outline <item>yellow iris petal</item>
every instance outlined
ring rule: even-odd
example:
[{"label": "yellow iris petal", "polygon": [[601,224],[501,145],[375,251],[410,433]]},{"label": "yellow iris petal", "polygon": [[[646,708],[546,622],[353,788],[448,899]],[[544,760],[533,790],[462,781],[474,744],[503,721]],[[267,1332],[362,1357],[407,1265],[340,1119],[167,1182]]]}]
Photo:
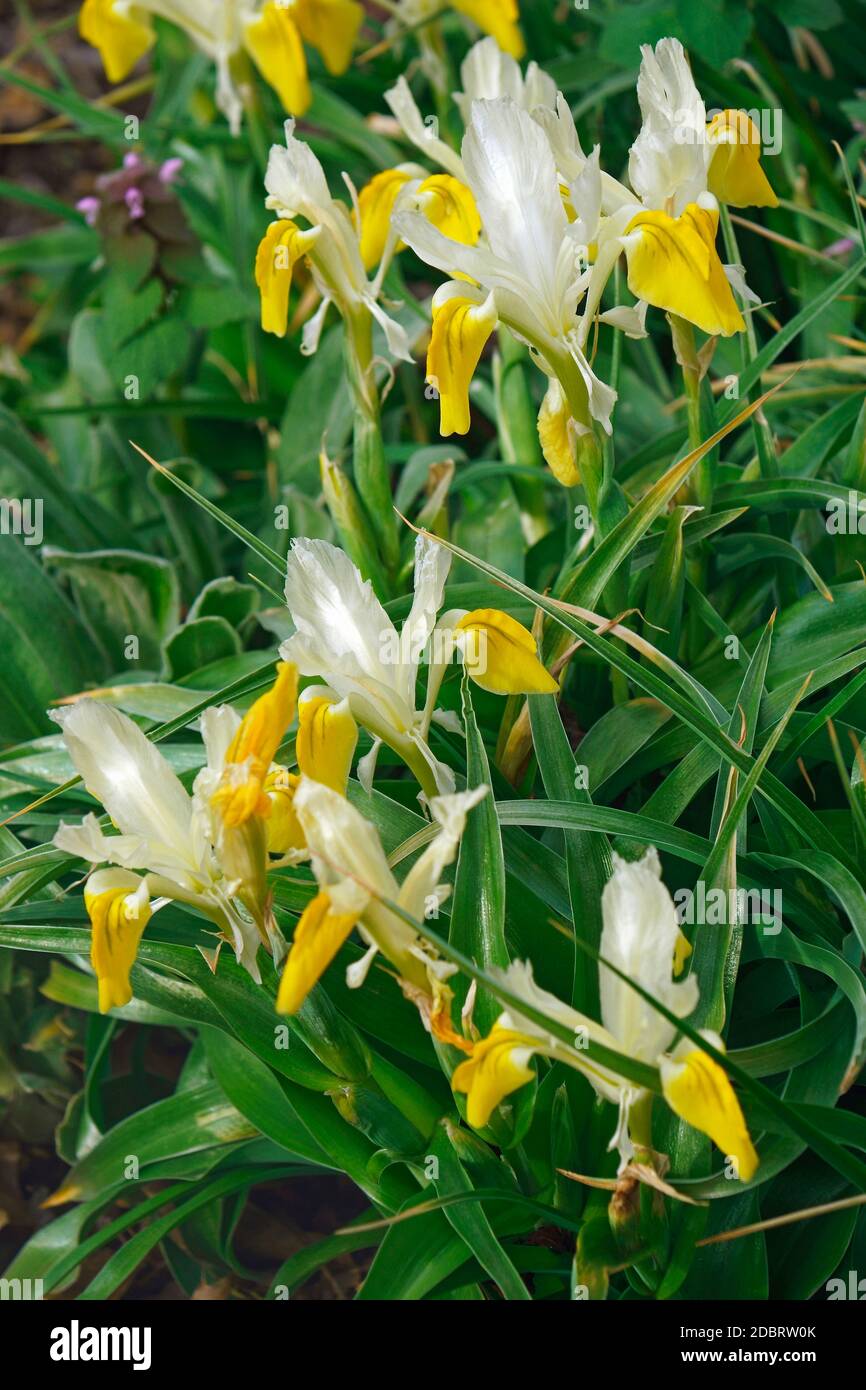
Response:
[{"label": "yellow iris petal", "polygon": [[468,389],[482,351],[496,323],[497,316],[491,298],[480,305],[468,298],[455,295],[434,306],[431,339],[427,356],[426,379],[440,394],[440,434],[467,433],[470,423]]},{"label": "yellow iris petal", "polygon": [[279,1013],[292,1014],[300,1009],[307,995],[319,979],[351,932],[357,920],[356,914],[335,914],[330,911],[330,897],[323,890],[315,896],[304,911],[295,930],[293,943],[286,961],[277,997],[276,1008]]},{"label": "yellow iris petal", "polygon": [[462,644],[464,665],[471,678],[483,689],[499,694],[552,694],[558,691],[558,682],[546,669],[537,656],[535,639],[525,627],[507,614],[494,609],[481,609],[465,614],[456,625],[456,631],[467,634],[468,640]]},{"label": "yellow iris petal", "polygon": [[717,114],[707,127],[707,137],[716,147],[708,172],[708,188],[720,201],[735,207],[762,206],[776,207],[778,200],[761,166],[760,159],[761,146],[759,131],[745,112],[729,109]]},{"label": "yellow iris petal", "polygon": [[517,59],[523,58],[525,51],[524,40],[518,23],[519,15],[517,0],[453,0],[453,7],[476,24],[485,33],[493,36],[499,47]]},{"label": "yellow iris petal", "polygon": [[534,1071],[528,1064],[528,1056],[536,1049],[533,1040],[517,1032],[494,1025],[489,1035],[474,1045],[471,1057],[458,1065],[452,1075],[451,1084],[454,1091],[467,1094],[467,1121],[474,1128],[481,1128],[486,1125],[492,1112],[506,1096],[533,1080]]},{"label": "yellow iris petal", "polygon": [[626,247],[629,287],[635,296],[669,312],[679,315],[710,335],[728,336],[745,328],[715,247],[718,212],[692,202],[676,220],[661,211],[645,211],[633,218],[626,230]]},{"label": "yellow iris petal", "polygon": [[360,250],[365,269],[370,270],[380,262],[386,245],[394,203],[399,193],[412,176],[400,168],[391,168],[378,173],[359,191],[358,202],[361,228],[360,233]]},{"label": "yellow iris petal", "polygon": [[679,976],[682,972],[686,961],[692,953],[692,946],[682,931],[679,930],[674,950],[673,969],[674,976]]},{"label": "yellow iris petal", "polygon": [[306,840],[294,806],[294,794],[300,779],[283,766],[270,771],[264,782],[264,792],[270,802],[270,812],[266,823],[268,853],[285,854],[292,850],[305,850]]},{"label": "yellow iris petal", "polygon": [[663,1058],[660,1069],[664,1097],[674,1112],[692,1126],[710,1137],[722,1153],[736,1160],[738,1177],[743,1181],[749,1181],[757,1169],[759,1160],[749,1135],[740,1105],[723,1068],[704,1051],[697,1049],[676,1060]]},{"label": "yellow iris petal", "polygon": [[[418,205],[430,221],[449,238],[473,246],[478,240],[481,224],[474,198],[469,188],[450,174],[437,174],[424,179],[417,187]],[[360,191],[358,200],[361,228],[361,255],[366,269],[371,270],[381,260],[387,241],[391,218],[397,197],[413,176],[411,171],[393,167],[376,174]],[[404,243],[398,242],[396,249],[402,250]]]},{"label": "yellow iris petal", "polygon": [[150,906],[123,887],[90,895],[85,887],[85,903],[92,926],[91,961],[98,980],[98,1001],[100,1013],[106,1013],[113,1007],[122,1007],[133,998],[129,975],[136,958],[140,940],[151,914]]},{"label": "yellow iris petal", "polygon": [[435,174],[424,180],[418,188],[419,201],[428,220],[449,238],[466,245],[473,245],[477,242],[481,228],[481,219],[471,190],[454,176],[447,174]]},{"label": "yellow iris petal", "polygon": [[544,458],[557,480],[565,486],[574,486],[580,483],[580,472],[576,458],[577,428],[564,393],[558,383],[552,381],[544,396],[537,420],[538,435]]},{"label": "yellow iris petal", "polygon": [[79,17],[80,36],[99,51],[108,80],[113,83],[121,82],[155,41],[155,35],[145,12],[132,5],[123,12],[116,10],[114,0],[84,0]]},{"label": "yellow iris petal", "polygon": [[295,21],[295,7],[290,8],[270,0],[257,17],[245,26],[244,46],[264,78],[276,92],[285,110],[291,114],[301,115],[308,109],[311,99],[306,60],[298,27]]},{"label": "yellow iris petal", "polygon": [[364,8],[353,0],[296,0],[292,10],[293,18],[303,39],[319,52],[329,73],[339,75],[346,71],[350,64],[357,35],[364,18]]},{"label": "yellow iris petal", "polygon": [[227,751],[223,778],[212,799],[227,827],[236,828],[255,815],[264,818],[271,814],[271,802],[264,789],[264,784],[276,751],[294,714],[297,689],[297,670],[291,663],[279,662],[274,686],[256,701],[244,717]]},{"label": "yellow iris petal", "polygon": [[358,736],[356,723],[344,702],[336,703],[323,696],[301,700],[298,712],[299,720],[296,748],[299,771],[345,796],[349,774]]},{"label": "yellow iris petal", "polygon": [[255,268],[255,280],[260,292],[262,329],[282,337],[287,329],[289,296],[294,266],[316,240],[317,230],[301,230],[290,220],[277,220],[268,228],[257,249]]}]

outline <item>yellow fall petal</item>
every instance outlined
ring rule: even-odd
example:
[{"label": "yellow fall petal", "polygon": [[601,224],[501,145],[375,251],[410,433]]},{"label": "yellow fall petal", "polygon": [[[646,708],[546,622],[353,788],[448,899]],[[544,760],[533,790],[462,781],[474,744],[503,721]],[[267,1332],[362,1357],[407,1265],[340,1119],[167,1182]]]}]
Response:
[{"label": "yellow fall petal", "polygon": [[418,189],[418,198],[424,213],[430,222],[449,238],[466,245],[476,245],[481,229],[481,220],[471,190],[451,174],[435,174],[423,180]]},{"label": "yellow fall petal", "polygon": [[550,694],[558,692],[558,682],[546,669],[537,656],[535,639],[525,627],[509,615],[495,609],[479,609],[465,615],[456,623],[456,630],[467,634],[470,638],[462,647],[464,665],[471,678],[483,689],[499,694]]},{"label": "yellow fall petal", "polygon": [[544,458],[557,480],[565,486],[574,486],[580,483],[580,472],[576,459],[577,428],[564,393],[557,382],[551,382],[542,402],[537,419],[538,434]]},{"label": "yellow fall petal", "polygon": [[707,139],[716,146],[708,172],[708,187],[720,202],[736,207],[761,206],[776,207],[778,200],[761,166],[760,159],[761,146],[759,131],[745,112],[729,109],[716,115],[707,127]]},{"label": "yellow fall petal", "polygon": [[358,32],[364,18],[364,8],[353,0],[295,0],[292,10],[292,16],[303,39],[319,52],[329,73],[333,75],[340,75],[349,67]]},{"label": "yellow fall petal", "polygon": [[434,306],[431,339],[427,354],[426,379],[439,392],[440,408],[440,434],[467,433],[470,423],[468,389],[482,351],[498,320],[491,296],[482,305],[460,295],[455,295]]},{"label": "yellow fall petal", "polygon": [[272,688],[256,700],[243,719],[227,751],[223,778],[212,799],[226,827],[235,828],[245,823],[251,816],[268,817],[271,812],[271,802],[264,789],[264,783],[278,747],[294,714],[297,690],[297,668],[290,663],[278,662],[276,679]]},{"label": "yellow fall petal", "polygon": [[269,853],[285,854],[292,850],[305,850],[306,840],[294,806],[294,794],[300,779],[283,766],[270,771],[264,782],[264,792],[270,802],[270,813],[266,819],[267,849]]},{"label": "yellow fall petal", "polygon": [[524,56],[525,46],[522,34],[518,24],[519,14],[517,0],[453,0],[453,7],[473,22],[486,34],[492,35],[499,47],[518,60]]},{"label": "yellow fall petal", "polygon": [[295,929],[294,938],[282,975],[276,1003],[278,1013],[293,1014],[300,1009],[307,995],[327,968],[358,920],[356,914],[335,914],[330,911],[330,897],[323,890],[315,896],[305,909]]},{"label": "yellow fall petal", "polygon": [[729,336],[744,329],[745,325],[715,247],[719,211],[691,203],[676,220],[660,210],[639,213],[627,226],[625,243],[628,266],[628,285],[635,296],[671,313],[677,314],[711,335]]},{"label": "yellow fall petal", "polygon": [[361,255],[365,269],[370,270],[378,264],[384,251],[389,231],[391,216],[396,198],[411,176],[407,171],[392,167],[377,174],[359,191],[358,206],[360,217],[360,243]]},{"label": "yellow fall petal", "polygon": [[357,726],[345,702],[336,703],[323,695],[300,701],[298,712],[299,723],[296,744],[296,755],[300,772],[345,796],[350,769],[358,738]]},{"label": "yellow fall petal", "polygon": [[492,1112],[506,1096],[534,1079],[534,1071],[528,1064],[528,1057],[537,1049],[533,1040],[517,1032],[494,1025],[489,1035],[474,1045],[471,1056],[457,1066],[451,1077],[452,1090],[467,1094],[467,1121],[474,1128],[481,1128],[486,1125]]},{"label": "yellow fall petal", "polygon": [[284,336],[287,328],[289,296],[294,266],[309,249],[318,235],[317,229],[303,230],[290,220],[277,220],[268,228],[257,249],[255,268],[255,280],[260,292],[262,330]]},{"label": "yellow fall petal", "polygon": [[308,109],[311,99],[306,60],[298,27],[295,21],[296,7],[288,7],[269,0],[257,17],[245,26],[244,46],[264,78],[276,92],[285,110],[291,114],[302,115]]},{"label": "yellow fall petal", "polygon": [[91,961],[98,980],[98,1001],[100,1013],[106,1013],[113,1007],[122,1007],[133,998],[129,975],[136,958],[141,937],[152,913],[148,903],[139,901],[128,887],[110,889],[90,895],[85,887],[85,903],[92,926]]},{"label": "yellow fall petal", "polygon": [[692,953],[692,946],[683,932],[679,931],[675,945],[673,963],[673,973],[676,978],[681,974],[687,960]]},{"label": "yellow fall petal", "polygon": [[739,1178],[748,1182],[757,1170],[759,1160],[748,1132],[742,1110],[724,1069],[703,1050],[696,1049],[677,1059],[663,1058],[660,1067],[663,1093],[672,1110],[689,1124],[710,1137],[722,1153],[735,1159]]},{"label": "yellow fall petal", "polygon": [[155,35],[146,13],[133,5],[121,11],[115,8],[114,0],[84,0],[79,16],[79,34],[99,51],[108,80],[113,83],[121,82],[155,41]]}]

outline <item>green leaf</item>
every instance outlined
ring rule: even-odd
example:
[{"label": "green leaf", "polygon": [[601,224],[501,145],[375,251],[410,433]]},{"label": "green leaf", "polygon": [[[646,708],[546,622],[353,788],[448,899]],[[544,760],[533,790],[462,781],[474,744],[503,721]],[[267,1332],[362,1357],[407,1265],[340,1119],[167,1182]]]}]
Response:
[{"label": "green leaf", "polygon": [[192,619],[174,631],[164,642],[163,655],[165,671],[169,680],[181,680],[214,663],[239,654],[241,650],[240,640],[235,630],[224,618],[217,616],[206,616]]},{"label": "green leaf", "polygon": [[[504,1298],[510,1300],[529,1301],[530,1297],[527,1287],[515,1268],[507,1252],[498,1239],[480,1203],[468,1203],[457,1207],[444,1207],[447,1219],[475,1256],[481,1266],[499,1287]],[[446,1116],[438,1128],[431,1147],[431,1153],[438,1163],[437,1193],[442,1196],[473,1192],[474,1184],[459,1157],[461,1134]]]},{"label": "green leaf", "polygon": [[[94,674],[88,633],[70,605],[38,563],[32,549],[12,534],[0,534],[0,646],[4,654],[0,678],[0,742],[15,742],[53,729],[45,710],[55,699],[80,691]],[[38,623],[32,620],[38,612]]]},{"label": "green leaf", "polygon": [[[75,595],[79,609],[101,648],[104,663],[109,670],[119,670],[125,661],[139,661],[144,669],[156,669],[160,663],[160,642],[177,623],[179,615],[179,594],[175,572],[170,562],[161,558],[122,550],[106,550],[75,553],[46,545],[43,552],[47,567],[68,579]],[[137,652],[131,658],[127,649],[130,637],[137,639]]]},{"label": "green leaf", "polygon": [[[492,796],[487,794],[469,813],[461,841],[452,901],[449,940],[453,946],[482,966],[507,967],[509,959],[504,930],[505,912],[505,872],[501,835]],[[464,677],[462,688],[462,718],[466,734],[467,756],[467,789],[490,784],[491,778],[487,756],[476,720],[468,679]],[[473,1015],[481,1032],[486,1033],[500,1011],[495,1001],[482,990],[478,992]],[[459,1004],[465,996],[466,984],[463,980],[456,995]]]},{"label": "green leaf", "polygon": [[[572,921],[576,935],[596,950],[600,949],[602,924],[601,893],[612,871],[612,864],[609,845],[604,835],[569,829],[564,831],[565,850]],[[592,806],[586,764],[578,768],[558,712],[556,698],[552,695],[529,697],[529,705],[533,742],[548,799]],[[593,1017],[599,1017],[598,971],[588,956],[579,950],[575,952],[572,1000],[575,1008]],[[585,750],[581,744],[581,758]]]}]

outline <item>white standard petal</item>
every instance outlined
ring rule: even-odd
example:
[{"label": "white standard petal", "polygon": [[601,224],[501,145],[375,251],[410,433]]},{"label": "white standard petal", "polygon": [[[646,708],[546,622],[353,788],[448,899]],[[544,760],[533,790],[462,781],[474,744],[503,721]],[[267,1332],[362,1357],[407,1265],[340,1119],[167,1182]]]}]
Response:
[{"label": "white standard petal", "polygon": [[398,634],[371,587],[343,551],[323,540],[301,538],[294,541],[288,556],[285,589],[286,601],[297,631],[284,645],[290,659],[297,661],[301,675],[318,675],[328,680],[341,696],[348,693],[342,682],[372,681],[373,685],[394,688],[392,653],[399,652]]},{"label": "white standard petal", "polygon": [[422,212],[408,210],[398,210],[392,216],[392,226],[398,234],[425,263],[452,275],[458,271],[486,285],[496,283],[491,277],[499,266],[499,261],[482,246],[468,246],[445,235],[435,227]]},{"label": "white standard petal", "polygon": [[344,797],[306,776],[302,776],[295,793],[293,805],[303,829],[317,879],[322,886],[335,885],[346,879],[353,881],[362,889],[396,900],[398,889],[376,830]]},{"label": "white standard petal", "polygon": [[527,67],[523,85],[522,106],[532,114],[540,108],[554,110],[560,94],[553,78],[532,59]]},{"label": "white standard petal", "polygon": [[[505,970],[492,966],[491,972],[511,994],[554,1021],[568,1028],[577,1039],[579,1035],[604,1036],[604,1029],[535,983],[531,961],[514,960]],[[550,1046],[556,1045],[553,1035],[533,1020],[521,1013],[519,1007],[508,1003],[504,1016],[508,1021],[507,1025]]]},{"label": "white standard petal", "polygon": [[438,126],[434,117],[425,121],[416,103],[406,78],[401,76],[395,85],[385,92],[385,100],[408,140],[430,159],[462,182],[465,182],[465,172],[460,158],[438,135]]},{"label": "white standard petal", "polygon": [[272,208],[282,217],[293,218],[300,213],[312,223],[318,222],[321,210],[329,208],[332,200],[321,164],[309,146],[294,135],[294,120],[285,121],[285,146],[273,145],[270,151],[265,178],[265,186],[268,194],[267,205]]},{"label": "white standard petal", "polygon": [[241,717],[231,706],[224,705],[209,708],[201,715],[200,730],[207,756],[207,765],[209,770],[218,774],[224,769],[228,749],[240,725]]},{"label": "white standard petal", "polygon": [[460,68],[462,91],[452,94],[466,126],[471,118],[471,105],[473,101],[508,96],[524,107],[524,82],[520,67],[515,58],[502,50],[491,35],[475,43],[470,49]]},{"label": "white standard petal", "polygon": [[582,246],[587,247],[596,240],[600,221],[602,192],[601,187],[600,146],[595,146],[590,157],[586,161],[579,175],[570,181],[569,189],[571,201],[577,220],[570,230]]},{"label": "white standard petal", "polygon": [[102,830],[95,815],[91,812],[77,826],[61,822],[53,838],[53,844],[58,848],[94,864],[113,863],[128,868],[146,868],[150,866],[149,844],[139,836],[123,835],[108,836]]},{"label": "white standard petal", "polygon": [[417,920],[424,920],[426,901],[436,892],[443,870],[455,859],[468,814],[489,792],[489,787],[483,785],[471,790],[433,798],[430,802],[430,812],[440,828],[436,836],[415,863],[401,886],[398,899],[399,905]]},{"label": "white standard petal", "polygon": [[406,698],[414,703],[417,668],[436,623],[436,618],[443,601],[444,589],[451,563],[451,553],[431,537],[418,534],[415,545],[414,576],[414,592],[412,606],[402,628],[400,637],[405,673],[409,686],[405,692]]},{"label": "white standard petal", "polygon": [[695,85],[684,49],[678,39],[666,38],[659,41],[655,50],[644,44],[637,89],[643,120],[642,128],[630,151],[629,182],[647,207],[667,210],[675,217],[706,188],[706,174],[712,152],[706,140],[706,115],[704,103]]},{"label": "white standard petal", "polygon": [[552,332],[558,324],[557,269],[559,253],[567,225],[554,158],[547,137],[535,121],[507,98],[473,103],[471,123],[463,142],[463,156],[467,178],[472,190],[490,249],[499,260],[514,267],[548,305],[552,318]]},{"label": "white standard petal", "polygon": [[631,987],[627,980],[634,981],[678,1016],[685,1017],[697,1004],[697,982],[692,976],[677,984],[672,979],[674,952],[679,933],[675,904],[661,878],[661,867],[656,849],[650,848],[639,862],[627,862],[614,854],[614,870],[602,893],[603,930],[600,946],[601,957],[626,975],[624,980],[604,966],[600,967],[601,1018],[605,1027],[615,1037],[620,1048],[634,1057],[653,1062],[669,1047],[677,1029]]},{"label": "white standard petal", "polygon": [[105,703],[84,699],[64,709],[52,711],[50,716],[60,725],[70,756],[88,791],[102,803],[115,825],[124,835],[141,837],[151,848],[153,869],[172,865],[196,868],[191,842],[190,826],[192,811],[191,799],[161,753],[129,718]]},{"label": "white standard petal", "polygon": [[546,134],[559,172],[568,181],[579,175],[586,158],[576,128],[570,106],[560,92],[553,108],[543,105],[532,111],[533,118]]}]

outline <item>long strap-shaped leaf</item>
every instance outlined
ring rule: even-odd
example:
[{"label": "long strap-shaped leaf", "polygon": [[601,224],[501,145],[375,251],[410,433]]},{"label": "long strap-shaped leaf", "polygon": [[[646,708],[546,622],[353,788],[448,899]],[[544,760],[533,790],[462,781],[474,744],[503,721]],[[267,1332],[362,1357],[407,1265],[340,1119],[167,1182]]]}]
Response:
[{"label": "long strap-shaped leaf", "polygon": [[[754,765],[754,759],[737,748],[719,726],[668,681],[618,650],[616,643],[601,635],[557,602],[539,593],[448,540],[422,532],[489,576],[504,588],[527,599],[536,607],[553,618],[611,666],[620,671],[636,685],[668,707],[705,742],[720,752],[726,761],[748,776]],[[820,820],[783,784],[768,770],[758,791],[786,818],[812,846],[830,853],[857,874],[858,865]]]}]

